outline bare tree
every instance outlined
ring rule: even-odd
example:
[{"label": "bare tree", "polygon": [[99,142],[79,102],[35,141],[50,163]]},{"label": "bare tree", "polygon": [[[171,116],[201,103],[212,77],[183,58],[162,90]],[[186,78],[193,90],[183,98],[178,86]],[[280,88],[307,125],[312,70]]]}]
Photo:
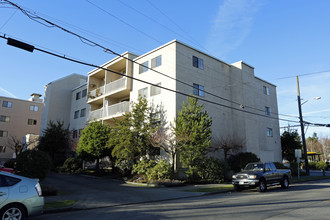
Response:
[{"label": "bare tree", "polygon": [[323,154],[324,158],[322,159],[329,161],[330,157],[330,138],[328,137],[321,137],[320,140],[319,140],[323,148]]},{"label": "bare tree", "polygon": [[226,162],[230,153],[231,154],[232,154],[237,152],[241,150],[243,147],[244,142],[238,138],[234,138],[230,136],[219,138],[218,136],[214,136],[216,137],[213,137],[212,142],[210,147],[209,152],[216,152],[220,150],[222,150],[224,154],[224,158]]}]

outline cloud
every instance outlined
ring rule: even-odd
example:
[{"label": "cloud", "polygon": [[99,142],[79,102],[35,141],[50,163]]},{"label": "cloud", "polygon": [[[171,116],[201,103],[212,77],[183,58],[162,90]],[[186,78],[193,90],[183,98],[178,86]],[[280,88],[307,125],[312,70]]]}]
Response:
[{"label": "cloud", "polygon": [[14,94],[1,87],[0,88],[0,92],[4,93],[12,97],[13,98],[17,98]]},{"label": "cloud", "polygon": [[251,30],[256,12],[260,9],[261,5],[261,1],[249,0],[225,0],[219,7],[218,12],[214,19],[206,44],[207,49],[213,54],[218,57],[222,58],[242,44],[243,42],[249,34]]}]

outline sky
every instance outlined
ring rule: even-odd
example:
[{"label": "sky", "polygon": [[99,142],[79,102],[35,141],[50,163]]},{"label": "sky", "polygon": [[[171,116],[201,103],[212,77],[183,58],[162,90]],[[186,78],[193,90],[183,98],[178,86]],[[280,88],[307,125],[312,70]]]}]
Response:
[{"label": "sky", "polygon": [[[280,127],[290,126],[299,130],[298,123],[297,84],[296,75],[299,81],[304,121],[320,124],[330,124],[330,51],[330,0],[216,0],[200,1],[182,0],[178,1],[170,0],[56,0],[11,0],[16,4],[35,15],[46,19],[118,53],[130,52],[141,55],[170,41],[176,39],[223,61],[230,64],[241,60],[255,68],[255,76],[276,85],[279,113],[279,118],[293,121],[280,120]],[[93,68],[68,61],[37,51],[31,53],[8,45],[5,39],[0,38],[0,96],[4,96],[22,99],[29,99],[32,93],[44,94],[44,85],[73,73],[87,75]],[[46,50],[100,66],[115,56],[98,47],[94,47],[75,36],[59,29],[31,19],[20,11],[0,0],[0,35],[13,38]],[[319,137],[330,137],[330,128],[323,127],[307,126],[305,131],[307,137],[316,132]],[[318,100],[312,98],[322,97]]]}]

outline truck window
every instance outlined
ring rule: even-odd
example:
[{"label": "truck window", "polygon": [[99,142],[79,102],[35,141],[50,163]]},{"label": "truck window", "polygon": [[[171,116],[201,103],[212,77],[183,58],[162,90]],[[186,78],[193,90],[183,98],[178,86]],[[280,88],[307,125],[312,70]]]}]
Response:
[{"label": "truck window", "polygon": [[272,163],[270,163],[271,167],[271,169],[275,171],[276,170],[277,170],[275,165]]},{"label": "truck window", "polygon": [[265,166],[265,171],[267,171],[272,170],[272,169],[269,163],[266,163]]}]

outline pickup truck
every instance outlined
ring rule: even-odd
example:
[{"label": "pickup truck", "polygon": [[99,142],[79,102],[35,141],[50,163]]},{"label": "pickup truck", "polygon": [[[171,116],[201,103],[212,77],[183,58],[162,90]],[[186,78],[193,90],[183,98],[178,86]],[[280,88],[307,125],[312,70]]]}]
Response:
[{"label": "pickup truck", "polygon": [[291,178],[291,169],[283,170],[277,170],[273,162],[265,163],[260,162],[256,162],[247,164],[245,168],[240,172],[232,176],[232,183],[236,191],[240,191],[246,188],[256,188],[260,192],[265,192],[268,185],[281,185],[281,187],[285,189],[289,187],[289,185]]}]

